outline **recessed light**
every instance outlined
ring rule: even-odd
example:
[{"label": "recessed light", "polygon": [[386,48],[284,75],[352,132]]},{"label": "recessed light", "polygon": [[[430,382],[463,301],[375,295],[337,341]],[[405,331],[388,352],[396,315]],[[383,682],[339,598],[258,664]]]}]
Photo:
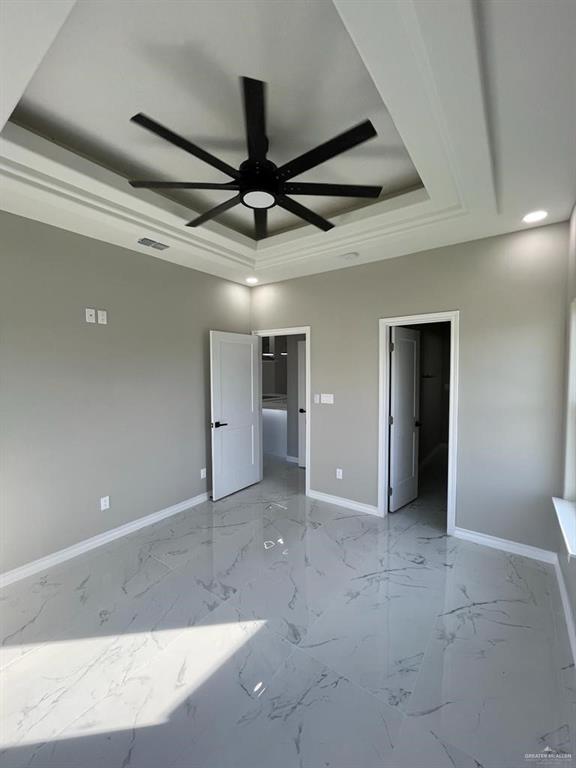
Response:
[{"label": "recessed light", "polygon": [[259,280],[257,277],[251,276],[252,277],[247,277],[245,280],[246,283],[252,285],[256,284],[260,281]]},{"label": "recessed light", "polygon": [[548,216],[548,212],[544,210],[538,210],[526,214],[523,218],[523,222],[528,224],[532,223],[536,223],[543,220]]}]

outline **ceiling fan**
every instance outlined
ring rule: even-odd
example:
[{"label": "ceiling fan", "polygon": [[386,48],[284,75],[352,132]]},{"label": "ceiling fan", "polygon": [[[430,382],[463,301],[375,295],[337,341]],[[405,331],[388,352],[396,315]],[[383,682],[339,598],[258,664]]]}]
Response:
[{"label": "ceiling fan", "polygon": [[130,120],[177,146],[231,177],[232,181],[225,183],[185,182],[173,181],[129,181],[134,188],[167,189],[196,189],[234,191],[235,195],[189,222],[187,226],[198,226],[214,218],[240,203],[254,211],[255,240],[267,237],[267,210],[277,205],[326,232],[335,225],[287,195],[299,195],[377,198],[382,190],[381,186],[292,182],[291,179],[360,144],[377,135],[371,121],[367,120],[279,167],[267,158],[269,143],[266,134],[265,103],[265,82],[243,76],[242,81],[248,154],[248,158],[236,169],[142,113],[135,114]]}]

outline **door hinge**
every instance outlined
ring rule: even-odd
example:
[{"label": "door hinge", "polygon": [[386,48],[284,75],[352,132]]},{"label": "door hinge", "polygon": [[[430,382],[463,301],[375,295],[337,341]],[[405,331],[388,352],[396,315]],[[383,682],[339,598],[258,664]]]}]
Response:
[{"label": "door hinge", "polygon": [[393,425],[394,421],[394,417],[393,416],[389,416],[389,424],[390,426]]},{"label": "door hinge", "polygon": [[392,487],[389,487],[388,490],[388,496],[391,497],[393,493],[393,491]]},{"label": "door hinge", "polygon": [[392,353],[395,349],[395,345],[394,342],[391,342],[390,346],[390,350]]}]

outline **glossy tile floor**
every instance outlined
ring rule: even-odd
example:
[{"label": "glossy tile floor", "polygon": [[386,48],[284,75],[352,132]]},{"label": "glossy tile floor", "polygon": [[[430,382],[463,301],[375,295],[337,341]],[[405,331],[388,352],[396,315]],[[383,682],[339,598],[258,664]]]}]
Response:
[{"label": "glossy tile floor", "polygon": [[[268,461],[265,481],[220,503],[208,503],[9,588],[2,595],[2,766],[66,768],[513,768],[542,763],[524,756],[551,749],[574,754],[576,685],[555,577],[549,566],[446,537],[443,489],[424,479],[421,499],[385,521],[304,498],[302,471],[293,466]],[[573,760],[556,758],[562,766],[574,765]]]}]

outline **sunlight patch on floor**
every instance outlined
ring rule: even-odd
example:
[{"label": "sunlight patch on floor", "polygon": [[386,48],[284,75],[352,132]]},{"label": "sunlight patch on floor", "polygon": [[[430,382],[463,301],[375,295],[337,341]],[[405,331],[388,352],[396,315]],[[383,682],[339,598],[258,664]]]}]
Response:
[{"label": "sunlight patch on floor", "polygon": [[[59,712],[61,718],[65,710],[77,719],[68,730],[68,736],[107,734],[133,728],[136,720],[139,728],[167,723],[173,712],[223,668],[266,624],[266,620],[249,620],[240,622],[205,624],[191,627],[167,629],[151,633],[126,633],[117,637],[79,638],[46,644],[38,656],[37,675],[32,668],[29,676],[22,677],[5,702],[5,714],[13,727],[2,729],[5,735],[11,732],[13,738],[1,738],[1,748],[28,745],[55,737],[52,714]],[[33,737],[29,738],[21,732],[16,722],[21,698],[25,702],[28,724],[34,722]],[[266,681],[260,680],[251,685],[251,694],[259,695],[266,689]],[[158,652],[160,643],[164,650]]]}]

